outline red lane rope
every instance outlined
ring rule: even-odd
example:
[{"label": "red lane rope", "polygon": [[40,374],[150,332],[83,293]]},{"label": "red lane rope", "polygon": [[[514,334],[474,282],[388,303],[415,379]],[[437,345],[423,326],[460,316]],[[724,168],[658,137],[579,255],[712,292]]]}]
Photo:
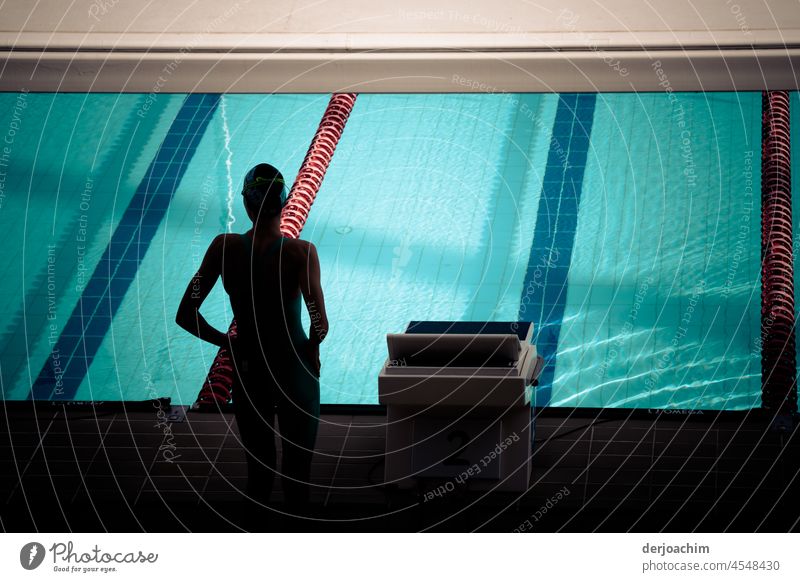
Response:
[{"label": "red lane rope", "polygon": [[[326,109],[288,196],[287,203],[282,212],[280,229],[284,237],[298,238],[318,192],[357,97],[355,93],[333,94]],[[229,403],[238,383],[238,378],[232,358],[227,348],[220,348],[199,393],[195,406],[203,408],[214,407]],[[235,319],[229,327],[228,334],[234,338],[237,333]]]},{"label": "red lane rope", "polygon": [[304,225],[311,207],[315,199],[355,102],[357,94],[334,94],[331,98],[315,135],[289,194],[288,201],[281,215],[281,232],[288,237],[297,238]]},{"label": "red lane rope", "polygon": [[762,208],[761,223],[762,287],[761,317],[762,363],[762,407],[782,414],[797,412],[795,317],[793,279],[792,215],[789,116],[789,93],[785,91],[767,91],[762,94],[762,159],[761,196]]}]

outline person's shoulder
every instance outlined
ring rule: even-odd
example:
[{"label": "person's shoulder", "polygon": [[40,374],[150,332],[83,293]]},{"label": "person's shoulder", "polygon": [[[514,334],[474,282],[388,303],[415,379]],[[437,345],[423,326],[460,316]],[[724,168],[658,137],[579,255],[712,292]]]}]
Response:
[{"label": "person's shoulder", "polygon": [[212,240],[211,245],[219,247],[224,247],[231,244],[240,244],[243,235],[236,233],[220,233]]},{"label": "person's shoulder", "polygon": [[316,247],[309,241],[298,239],[287,239],[286,249],[291,257],[292,262],[300,266],[305,266],[311,261],[315,261],[317,256]]},{"label": "person's shoulder", "polygon": [[239,247],[242,243],[242,235],[235,233],[220,233],[210,242],[209,248],[220,253],[231,247]]},{"label": "person's shoulder", "polygon": [[309,241],[300,239],[286,238],[285,243],[290,250],[302,255],[307,256],[311,253],[316,251],[316,247]]}]

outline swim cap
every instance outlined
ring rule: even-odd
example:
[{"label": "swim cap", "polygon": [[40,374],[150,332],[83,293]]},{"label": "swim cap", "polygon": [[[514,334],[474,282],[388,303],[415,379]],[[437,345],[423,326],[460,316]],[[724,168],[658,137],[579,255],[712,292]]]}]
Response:
[{"label": "swim cap", "polygon": [[284,179],[280,172],[270,164],[261,163],[249,170],[244,179],[242,194],[248,206],[257,211],[261,210],[274,215],[281,210],[287,199],[287,191]]}]

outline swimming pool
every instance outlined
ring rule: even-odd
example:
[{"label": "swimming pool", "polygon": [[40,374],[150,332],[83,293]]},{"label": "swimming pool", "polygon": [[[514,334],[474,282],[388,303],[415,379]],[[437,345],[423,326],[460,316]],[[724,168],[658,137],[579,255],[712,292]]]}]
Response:
[{"label": "swimming pool", "polygon": [[[322,398],[325,403],[377,403],[377,374],[386,353],[385,333],[402,331],[409,320],[531,320],[541,327],[537,343],[550,361],[536,400],[542,406],[744,409],[760,405],[759,254],[760,93],[536,95],[532,94],[360,95],[302,235],[318,246],[331,329],[322,349]],[[246,169],[267,160],[294,177],[329,98],[325,95],[152,95],[0,94],[0,117],[11,142],[4,151],[0,225],[5,233],[0,304],[6,323],[0,343],[3,398],[28,399],[44,368],[80,356],[89,368],[64,379],[70,387],[48,397],[88,400],[134,400],[169,395],[175,403],[192,404],[216,351],[174,325],[176,306],[209,241],[220,232],[245,230],[247,221],[237,190]],[[98,272],[108,268],[107,256],[125,240],[136,245],[137,257],[104,274],[116,293],[111,313],[92,292]],[[157,175],[165,203],[148,216],[148,240],[136,239],[126,220]],[[206,318],[224,328],[232,316],[220,284],[205,303]],[[77,339],[73,322],[89,304],[96,311],[90,328]]]}]

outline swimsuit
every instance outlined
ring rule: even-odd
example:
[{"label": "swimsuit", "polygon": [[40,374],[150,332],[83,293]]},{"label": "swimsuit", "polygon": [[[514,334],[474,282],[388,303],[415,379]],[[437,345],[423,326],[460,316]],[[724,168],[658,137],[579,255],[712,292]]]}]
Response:
[{"label": "swimsuit", "polygon": [[[309,340],[301,326],[301,294],[288,299],[280,282],[283,275],[280,251],[285,239],[278,238],[261,257],[253,255],[252,241],[248,235],[243,235],[247,261],[244,275],[238,271],[234,286],[227,287],[237,325],[238,335],[233,348],[237,371],[240,376],[240,394],[235,390],[232,397],[239,432],[246,455],[248,470],[247,495],[253,501],[266,504],[270,497],[276,466],[275,431],[274,421],[276,412],[282,441],[281,475],[285,499],[290,505],[299,506],[308,503],[310,470],[319,421],[320,393],[319,382],[306,355]],[[277,268],[271,273],[265,273],[269,260],[277,253]]]}]

